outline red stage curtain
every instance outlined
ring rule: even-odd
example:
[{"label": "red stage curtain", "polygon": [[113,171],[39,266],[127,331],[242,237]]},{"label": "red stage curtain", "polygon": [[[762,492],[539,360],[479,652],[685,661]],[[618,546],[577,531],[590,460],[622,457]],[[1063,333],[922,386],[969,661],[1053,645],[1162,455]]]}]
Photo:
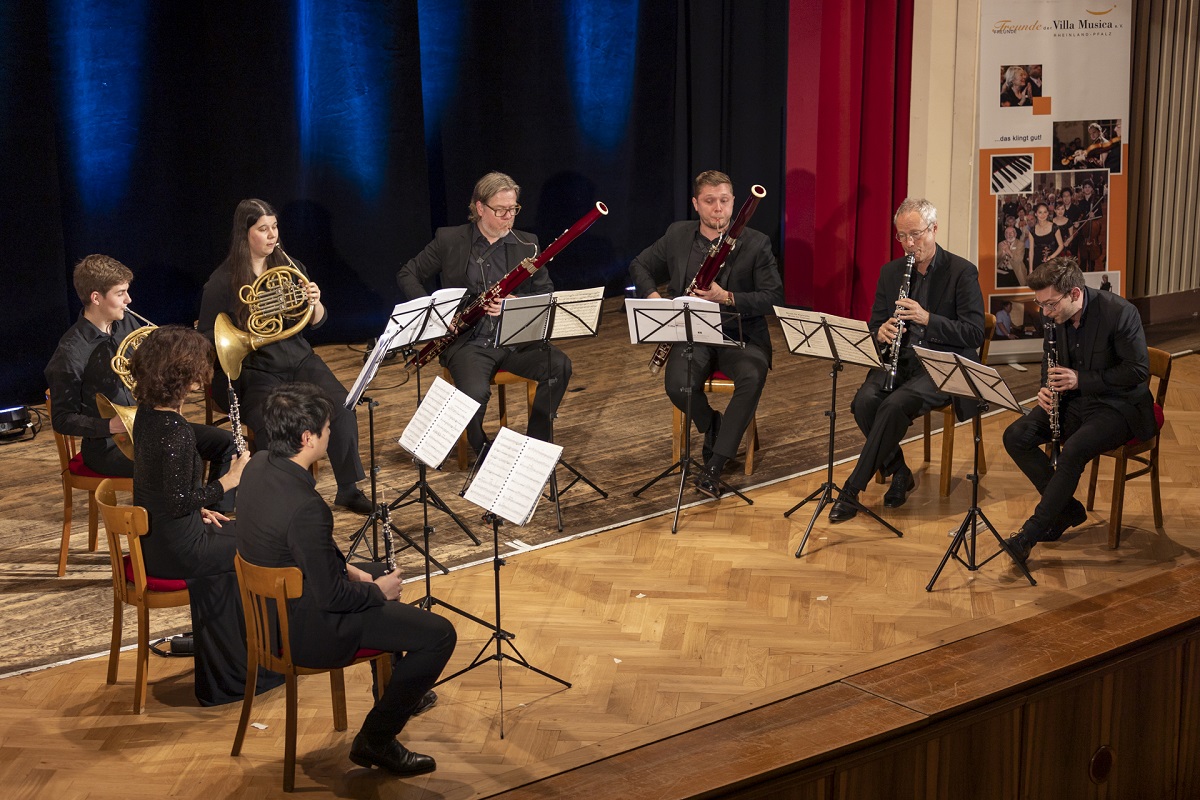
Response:
[{"label": "red stage curtain", "polygon": [[787,126],[787,174],[783,258],[784,283],[787,303],[865,320],[869,314],[880,266],[902,253],[893,236],[891,215],[906,195],[913,0],[887,3],[870,0],[818,1],[790,0]]}]

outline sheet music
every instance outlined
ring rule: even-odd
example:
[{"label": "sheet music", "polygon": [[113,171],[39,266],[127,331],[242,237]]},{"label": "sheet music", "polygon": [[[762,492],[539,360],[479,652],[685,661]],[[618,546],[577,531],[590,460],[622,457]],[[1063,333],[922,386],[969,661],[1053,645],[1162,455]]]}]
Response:
[{"label": "sheet music", "polygon": [[589,289],[560,291],[554,291],[553,296],[557,306],[549,338],[553,340],[559,339],[594,335],[597,331],[603,298],[604,286]]},{"label": "sheet music", "polygon": [[414,415],[405,428],[399,440],[401,446],[427,465],[436,467],[440,465],[457,442],[460,435],[481,405],[440,377],[436,377]]},{"label": "sheet music", "polygon": [[846,363],[869,367],[881,367],[875,340],[865,321],[841,317],[826,313],[774,306],[774,310],[780,321],[790,351],[798,354],[829,359],[835,358],[826,334],[819,326],[824,323],[828,326],[837,358]]},{"label": "sheet music", "polygon": [[721,307],[713,302],[694,297],[680,297],[673,300],[661,299],[627,299],[626,304],[631,339],[632,343],[678,342],[687,341],[685,317],[681,310],[689,306],[692,311],[692,342],[717,345],[726,344],[721,325]]},{"label": "sheet music", "polygon": [[945,393],[971,398],[976,398],[976,392],[959,365],[961,357],[954,353],[914,346],[913,350],[919,357],[926,371],[930,376],[938,390]]},{"label": "sheet music", "polygon": [[562,453],[563,447],[518,434],[507,428],[501,428],[496,438],[490,443],[488,451],[471,484],[463,495],[467,500],[517,525],[525,525],[532,518],[545,486]]},{"label": "sheet music", "polygon": [[543,341],[549,323],[550,293],[526,296],[509,296],[502,300],[502,312],[497,325],[495,341],[498,347]]},{"label": "sheet music", "polygon": [[421,297],[395,305],[393,309],[383,336],[390,339],[389,334],[396,338],[391,346],[398,347],[426,340],[440,338],[448,333],[448,325],[466,293],[466,288],[441,288],[429,296]]}]

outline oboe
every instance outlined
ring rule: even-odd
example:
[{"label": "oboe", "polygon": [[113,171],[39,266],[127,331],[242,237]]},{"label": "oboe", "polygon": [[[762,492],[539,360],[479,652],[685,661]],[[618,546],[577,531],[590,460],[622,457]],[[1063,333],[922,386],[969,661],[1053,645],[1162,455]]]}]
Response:
[{"label": "oboe", "polygon": [[889,359],[884,387],[884,391],[892,391],[895,387],[895,383],[902,349],[901,344],[905,329],[905,322],[899,318],[899,314],[902,309],[898,302],[907,298],[910,287],[913,268],[915,263],[915,256],[912,252],[906,256],[906,269],[893,315],[897,321],[897,333],[895,338],[891,343],[889,351]]},{"label": "oboe", "polygon": [[1051,392],[1050,410],[1048,414],[1051,433],[1050,450],[1051,467],[1056,467],[1061,445],[1060,404],[1060,393],[1051,388],[1050,381],[1050,371],[1057,367],[1056,327],[1054,321],[1045,322],[1046,342],[1046,386]]},{"label": "oboe", "polygon": [[242,456],[247,450],[247,445],[240,418],[240,404],[231,382],[228,388],[228,417],[236,451],[238,457]]}]

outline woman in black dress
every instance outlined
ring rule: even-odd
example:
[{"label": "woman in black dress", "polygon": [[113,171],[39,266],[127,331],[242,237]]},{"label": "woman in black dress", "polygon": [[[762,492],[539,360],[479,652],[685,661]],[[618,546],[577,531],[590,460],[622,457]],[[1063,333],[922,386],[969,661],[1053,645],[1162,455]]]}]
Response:
[{"label": "woman in black dress", "polygon": [[1042,263],[1059,255],[1063,248],[1063,241],[1060,230],[1050,219],[1049,207],[1044,203],[1039,203],[1035,208],[1035,215],[1036,221],[1029,229],[1027,244],[1027,250],[1029,262],[1029,274]]},{"label": "woman in black dress", "polygon": [[[247,650],[234,561],[236,549],[233,521],[210,508],[237,486],[250,455],[236,456],[226,474],[206,484],[193,428],[180,411],[188,394],[211,380],[213,352],[210,344],[196,331],[178,326],[163,326],[152,332],[135,352],[130,363],[139,403],[134,425],[134,503],[147,509],[151,531],[141,539],[147,571],[156,577],[185,580],[189,590],[195,652],[195,692],[200,705],[209,706],[241,700],[244,693]],[[260,671],[257,690],[263,691],[282,682],[282,676]]]}]

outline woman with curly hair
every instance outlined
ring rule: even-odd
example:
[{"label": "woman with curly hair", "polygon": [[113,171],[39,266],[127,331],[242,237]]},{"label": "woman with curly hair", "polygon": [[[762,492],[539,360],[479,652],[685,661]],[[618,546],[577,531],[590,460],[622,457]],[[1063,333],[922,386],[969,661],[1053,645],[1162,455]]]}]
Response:
[{"label": "woman with curly hair", "polygon": [[[151,530],[142,542],[147,571],[158,578],[186,580],[189,589],[195,651],[195,693],[201,705],[207,706],[239,701],[244,694],[246,659],[244,624],[234,568],[236,545],[232,520],[209,508],[238,485],[249,454],[234,459],[228,472],[206,484],[193,426],[183,416],[182,407],[188,394],[209,382],[212,371],[213,348],[200,333],[180,326],[162,326],[151,332],[130,359],[139,404],[134,423],[134,503],[147,509]],[[282,681],[282,677],[259,673],[259,692]]]}]

